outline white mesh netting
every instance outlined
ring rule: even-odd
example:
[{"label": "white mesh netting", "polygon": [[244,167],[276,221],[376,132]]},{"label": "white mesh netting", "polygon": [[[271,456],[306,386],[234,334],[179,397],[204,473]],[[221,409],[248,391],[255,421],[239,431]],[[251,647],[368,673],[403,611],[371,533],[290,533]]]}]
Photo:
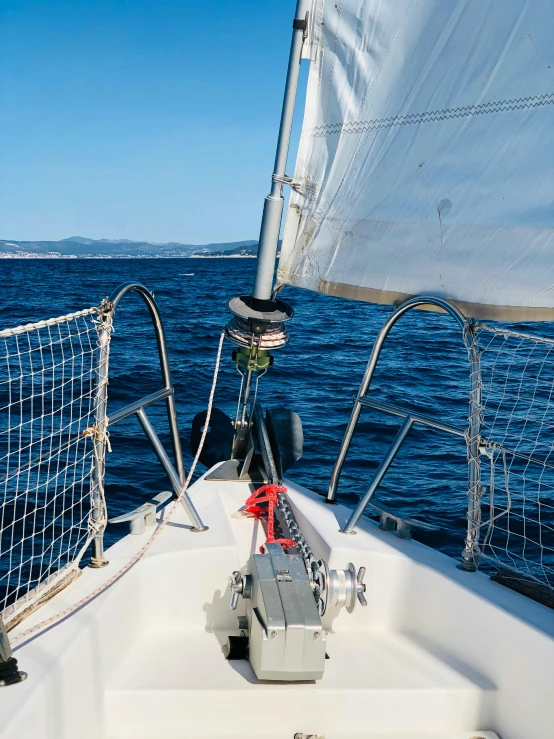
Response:
[{"label": "white mesh netting", "polygon": [[479,324],[476,328],[476,337],[480,350],[482,390],[481,425],[481,478],[483,489],[481,512],[481,556],[550,588],[554,586],[554,341]]},{"label": "white mesh netting", "polygon": [[7,624],[21,619],[22,615],[78,572],[78,564],[94,533],[91,513],[95,482],[92,472],[94,459],[95,399],[98,363],[96,309],[92,308],[74,314],[0,332],[0,615]]}]

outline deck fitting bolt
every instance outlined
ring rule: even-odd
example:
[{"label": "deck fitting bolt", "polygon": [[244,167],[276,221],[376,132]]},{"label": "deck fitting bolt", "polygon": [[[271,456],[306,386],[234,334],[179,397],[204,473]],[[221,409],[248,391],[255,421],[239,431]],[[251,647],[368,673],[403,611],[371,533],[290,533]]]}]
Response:
[{"label": "deck fitting bolt", "polygon": [[270,632],[270,636],[272,639],[277,637],[277,631],[274,630]]}]

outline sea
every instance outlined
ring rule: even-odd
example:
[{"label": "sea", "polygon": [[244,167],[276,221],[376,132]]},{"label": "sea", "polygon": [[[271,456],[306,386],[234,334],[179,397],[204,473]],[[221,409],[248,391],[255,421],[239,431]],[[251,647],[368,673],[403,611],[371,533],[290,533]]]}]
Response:
[{"label": "sea", "polygon": [[[165,328],[186,466],[191,464],[190,436],[192,419],[207,406],[219,338],[230,316],[226,306],[230,297],[251,292],[256,260],[245,258],[192,258],[178,259],[5,259],[0,264],[3,285],[0,302],[1,329],[60,315],[96,305],[122,283],[139,282],[152,291],[160,309]],[[259,382],[258,400],[264,408],[289,408],[300,414],[304,434],[304,454],[286,476],[324,496],[352,408],[352,402],[379,331],[393,308],[350,301],[286,287],[279,297],[294,307],[294,318],[289,322],[290,343],[276,352],[274,364]],[[370,392],[372,397],[465,428],[468,416],[469,379],[467,355],[459,327],[448,315],[414,310],[398,322],[385,345]],[[415,531],[414,538],[458,559],[463,549],[467,520],[467,459],[464,439],[415,424],[373,499],[373,503],[403,517],[434,525],[434,531]],[[147,310],[138,295],[130,294],[123,299],[115,316],[111,350],[108,414],[162,387],[154,334]],[[169,487],[168,481],[134,417],[112,426],[107,464],[106,493],[110,519],[134,508]],[[353,508],[363,495],[400,426],[402,419],[364,408],[340,481],[337,500]],[[240,382],[232,357],[233,346],[225,341],[214,405],[234,418]],[[170,446],[162,403],[148,410],[161,439]],[[125,534],[125,526],[117,524],[107,526],[106,547]],[[370,508],[366,515],[378,516]]]}]

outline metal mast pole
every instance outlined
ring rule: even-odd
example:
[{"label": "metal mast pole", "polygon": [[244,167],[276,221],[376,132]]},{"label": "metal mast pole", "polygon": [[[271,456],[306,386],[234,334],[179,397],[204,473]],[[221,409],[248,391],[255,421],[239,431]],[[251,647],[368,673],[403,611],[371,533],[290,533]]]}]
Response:
[{"label": "metal mast pole", "polygon": [[237,368],[244,378],[241,385],[232,451],[232,458],[247,461],[252,439],[253,408],[249,411],[251,385],[254,377],[265,373],[271,362],[268,350],[281,348],[289,341],[285,324],[293,315],[293,309],[281,300],[272,300],[273,277],[284,202],[282,191],[284,183],[289,181],[285,174],[300,70],[303,43],[307,34],[309,0],[297,0],[277,146],[271,190],[265,199],[260,232],[255,279],[252,294],[237,296],[229,300],[228,307],[233,316],[225,330],[226,338],[239,347],[234,356]]},{"label": "metal mast pole", "polygon": [[282,192],[285,175],[300,68],[302,48],[307,30],[307,16],[310,0],[297,0],[286,82],[271,190],[265,200],[261,225],[257,261],[257,267],[252,297],[256,300],[265,301],[271,298],[273,279],[284,201]]}]

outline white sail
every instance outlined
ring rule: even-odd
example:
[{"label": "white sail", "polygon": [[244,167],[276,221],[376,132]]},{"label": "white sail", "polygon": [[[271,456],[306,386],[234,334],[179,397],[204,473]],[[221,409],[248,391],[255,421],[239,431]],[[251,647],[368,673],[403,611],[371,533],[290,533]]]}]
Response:
[{"label": "white sail", "polygon": [[279,282],[340,296],[382,303],[393,303],[415,294],[431,294],[450,299],[473,317],[526,320],[554,317],[554,0],[314,0],[306,55],[311,58],[305,113],[278,273]]}]

